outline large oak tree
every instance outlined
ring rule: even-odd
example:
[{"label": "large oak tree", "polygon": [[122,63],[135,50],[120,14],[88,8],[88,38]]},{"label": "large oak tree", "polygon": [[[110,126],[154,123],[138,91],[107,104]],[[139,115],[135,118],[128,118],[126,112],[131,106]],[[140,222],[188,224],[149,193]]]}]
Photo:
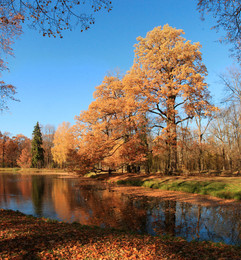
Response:
[{"label": "large oak tree", "polygon": [[209,102],[209,94],[205,78],[207,74],[206,66],[202,63],[201,46],[198,42],[194,44],[182,37],[184,33],[183,30],[177,29],[166,25],[154,28],[152,31],[148,32],[145,38],[141,37],[137,38],[138,42],[135,46],[135,60],[134,65],[125,79],[128,95],[134,99],[139,109],[142,113],[145,111],[149,113],[153,123],[152,126],[156,128],[162,129],[161,135],[156,137],[156,143],[161,141],[165,143],[168,151],[168,161],[167,170],[169,173],[177,171],[177,126],[184,121],[192,118],[201,110],[205,115],[212,107]]}]

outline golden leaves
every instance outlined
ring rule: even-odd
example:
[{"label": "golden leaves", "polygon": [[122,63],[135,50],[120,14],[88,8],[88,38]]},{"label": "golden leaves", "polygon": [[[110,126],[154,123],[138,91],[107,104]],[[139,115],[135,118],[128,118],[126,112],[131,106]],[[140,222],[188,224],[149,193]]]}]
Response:
[{"label": "golden leaves", "polygon": [[205,80],[207,72],[206,68],[202,61],[199,42],[193,44],[182,37],[184,31],[165,25],[155,28],[147,34],[146,38],[138,37],[135,52],[135,59],[133,67],[123,78],[116,76],[106,76],[101,84],[97,86],[94,95],[95,100],[90,104],[88,110],[83,112],[76,118],[75,133],[75,152],[82,160],[78,167],[89,169],[99,162],[110,167],[115,167],[130,163],[141,163],[147,159],[148,149],[147,137],[154,127],[162,129],[162,139],[175,148],[177,143],[177,125],[182,122],[191,118],[196,115],[198,110],[203,112],[203,115],[207,115],[207,111],[212,110],[213,106],[209,102],[210,97]]},{"label": "golden leaves", "polygon": [[54,146],[51,150],[53,156],[53,160],[59,164],[62,167],[65,162],[66,164],[67,156],[69,149],[73,148],[74,137],[72,133],[72,129],[69,122],[63,122],[63,123],[59,125],[54,135],[54,139],[53,142]]}]

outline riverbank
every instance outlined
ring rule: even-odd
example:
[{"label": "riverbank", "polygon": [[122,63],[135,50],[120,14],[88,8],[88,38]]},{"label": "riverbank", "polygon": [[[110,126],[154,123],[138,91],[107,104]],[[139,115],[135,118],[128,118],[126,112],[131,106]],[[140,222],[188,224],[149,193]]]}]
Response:
[{"label": "riverbank", "polygon": [[178,200],[180,199],[184,201],[197,204],[211,202],[220,204],[229,204],[233,202],[241,203],[241,177],[229,177],[207,176],[164,176],[140,174],[114,174],[110,176],[107,174],[99,174],[97,175],[92,175],[91,178],[104,181],[118,185],[118,190],[122,190],[126,193],[132,193],[139,196],[143,195],[146,196],[159,196],[163,198]]},{"label": "riverbank", "polygon": [[196,204],[201,204],[208,206],[207,202],[212,202],[212,207],[215,204],[229,204],[236,201],[241,203],[241,176],[234,177],[232,176],[221,177],[217,176],[207,176],[203,175],[197,176],[164,176],[140,174],[126,174],[115,173],[110,175],[101,173],[97,174],[93,173],[81,177],[73,173],[70,173],[63,169],[39,169],[31,168],[27,169],[15,168],[0,168],[0,172],[7,172],[19,174],[44,175],[61,175],[65,178],[74,178],[79,177],[82,179],[88,179],[92,178],[97,180],[106,181],[113,184],[117,184],[119,187],[119,191],[140,196],[148,196],[161,197],[165,199],[178,201],[179,200]]},{"label": "riverbank", "polygon": [[188,242],[181,238],[159,237],[155,237],[147,235],[142,235],[115,230],[84,226],[76,223],[70,224],[37,217],[27,216],[19,212],[0,209],[0,259],[241,259],[241,248],[218,243],[204,242]]}]

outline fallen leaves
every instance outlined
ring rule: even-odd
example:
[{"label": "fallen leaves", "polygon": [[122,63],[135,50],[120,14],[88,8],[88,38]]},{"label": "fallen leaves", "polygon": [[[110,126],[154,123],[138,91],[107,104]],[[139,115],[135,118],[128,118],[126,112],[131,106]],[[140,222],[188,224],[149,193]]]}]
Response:
[{"label": "fallen leaves", "polygon": [[156,237],[123,232],[117,230],[83,226],[78,224],[71,224],[27,216],[21,213],[8,210],[0,210],[0,259],[82,259],[162,259],[241,259],[241,249],[237,247],[207,242],[187,242],[183,239]]}]

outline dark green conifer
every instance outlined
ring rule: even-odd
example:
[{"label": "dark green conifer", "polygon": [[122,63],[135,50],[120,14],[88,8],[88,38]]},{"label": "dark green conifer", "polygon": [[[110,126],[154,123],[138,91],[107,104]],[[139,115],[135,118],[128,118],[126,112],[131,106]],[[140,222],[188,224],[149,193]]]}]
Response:
[{"label": "dark green conifer", "polygon": [[40,127],[38,121],[34,128],[34,130],[32,136],[32,145],[31,149],[32,159],[31,167],[34,168],[42,168],[44,164],[44,150],[42,147],[43,142],[42,141],[42,136]]}]

